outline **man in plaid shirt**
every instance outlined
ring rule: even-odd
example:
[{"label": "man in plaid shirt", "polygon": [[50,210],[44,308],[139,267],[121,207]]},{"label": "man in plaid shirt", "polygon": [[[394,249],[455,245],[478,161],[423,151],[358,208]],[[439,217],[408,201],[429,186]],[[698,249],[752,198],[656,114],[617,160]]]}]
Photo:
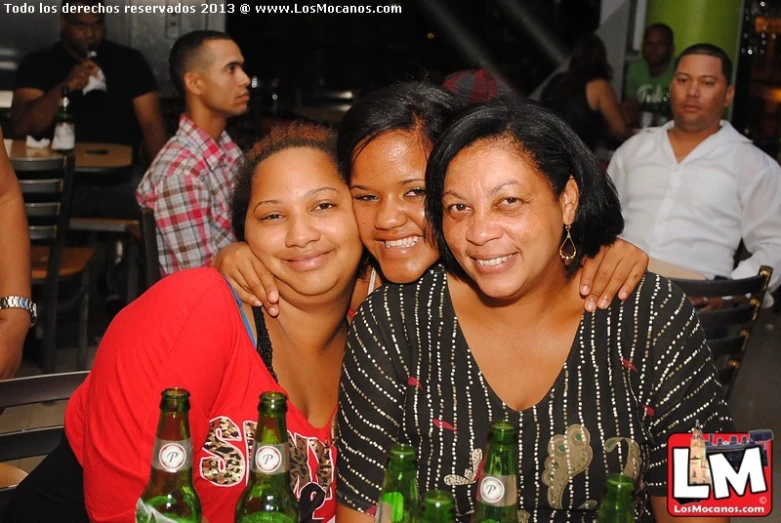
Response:
[{"label": "man in plaid shirt", "polygon": [[154,210],[161,273],[168,274],[184,269],[207,266],[216,253],[234,240],[229,210],[229,201],[233,186],[233,178],[242,152],[225,131],[227,118],[246,113],[249,97],[249,79],[242,68],[244,60],[237,44],[226,34],[215,31],[194,31],[181,37],[172,48],[169,61],[170,73],[179,93],[185,97],[185,112],[181,115],[177,133],[166,143],[145,174],[136,192],[136,198],[140,206]]}]

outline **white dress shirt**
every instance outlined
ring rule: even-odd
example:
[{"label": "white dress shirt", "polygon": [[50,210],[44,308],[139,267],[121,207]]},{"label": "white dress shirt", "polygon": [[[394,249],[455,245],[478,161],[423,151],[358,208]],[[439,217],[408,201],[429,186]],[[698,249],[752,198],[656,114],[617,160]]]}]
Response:
[{"label": "white dress shirt", "polygon": [[[646,251],[649,256],[699,272],[710,278],[722,276],[736,279],[756,275],[761,265],[771,266],[774,270],[769,288],[774,289],[781,283],[781,168],[776,161],[756,147],[727,122],[722,120],[720,130],[703,141],[679,163],[676,159],[667,133],[675,123],[671,121],[661,127],[645,129],[624,143],[613,156],[608,171],[618,190],[625,222],[624,238]],[[734,268],[734,256],[741,240],[752,255]]]}]

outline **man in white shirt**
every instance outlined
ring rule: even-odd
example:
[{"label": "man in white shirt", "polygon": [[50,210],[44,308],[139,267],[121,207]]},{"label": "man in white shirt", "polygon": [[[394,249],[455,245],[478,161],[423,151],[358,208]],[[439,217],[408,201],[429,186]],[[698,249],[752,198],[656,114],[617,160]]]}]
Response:
[{"label": "man in white shirt", "polygon": [[[781,169],[776,161],[756,147],[720,117],[735,95],[731,84],[732,64],[723,50],[710,44],[696,44],[684,50],[678,58],[670,89],[673,120],[661,127],[645,129],[624,143],[616,152],[608,168],[619,194],[625,220],[624,238],[647,252],[650,257],[696,271],[710,278],[721,276],[736,279],[756,275],[761,265],[771,266],[774,270],[770,285],[771,291],[781,284]],[[734,267],[734,257],[742,239],[751,256]]]}]

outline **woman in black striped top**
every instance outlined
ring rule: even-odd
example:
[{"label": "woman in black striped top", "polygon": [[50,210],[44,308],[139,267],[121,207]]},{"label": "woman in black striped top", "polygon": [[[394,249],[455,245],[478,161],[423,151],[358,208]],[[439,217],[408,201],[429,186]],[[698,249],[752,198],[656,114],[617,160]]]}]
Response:
[{"label": "woman in black striped top", "polygon": [[432,153],[427,173],[427,210],[444,260],[412,285],[386,285],[365,300],[353,322],[343,366],[339,405],[338,522],[368,521],[379,497],[387,449],[396,442],[410,443],[418,450],[418,487],[421,493],[439,487],[454,493],[459,522],[468,521],[475,508],[476,474],[491,420],[505,419],[519,427],[519,521],[593,521],[607,473],[622,472],[637,479],[636,518],[641,521],[674,521],[666,510],[666,440],[671,433],[690,430],[698,419],[707,431],[732,429],[732,424],[695,311],[680,291],[658,275],[647,274],[633,294],[605,310],[584,313],[578,286],[579,261],[613,242],[624,226],[613,186],[583,144],[561,120],[538,106],[513,107],[500,102],[469,110],[447,130]]}]

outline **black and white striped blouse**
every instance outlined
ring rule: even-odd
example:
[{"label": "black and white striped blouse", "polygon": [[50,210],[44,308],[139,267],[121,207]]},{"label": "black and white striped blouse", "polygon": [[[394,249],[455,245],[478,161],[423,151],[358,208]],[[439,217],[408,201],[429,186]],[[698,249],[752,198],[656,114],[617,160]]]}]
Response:
[{"label": "black and white striped blouse", "polygon": [[396,442],[411,443],[418,451],[418,487],[421,494],[435,488],[450,490],[455,495],[458,520],[464,523],[475,510],[476,476],[491,420],[505,419],[519,427],[519,521],[593,521],[607,473],[622,472],[638,479],[636,518],[640,521],[653,521],[649,496],[666,496],[666,440],[671,433],[689,431],[698,419],[707,432],[732,429],[732,423],[701,328],[692,307],[679,289],[660,276],[648,273],[627,301],[615,300],[608,310],[584,314],[565,365],[546,397],[538,404],[519,413],[506,406],[485,381],[461,331],[449,296],[446,272],[437,265],[413,285],[385,285],[364,301],[351,326],[341,379],[338,424],[338,502],[370,514],[379,498],[387,451]]}]

